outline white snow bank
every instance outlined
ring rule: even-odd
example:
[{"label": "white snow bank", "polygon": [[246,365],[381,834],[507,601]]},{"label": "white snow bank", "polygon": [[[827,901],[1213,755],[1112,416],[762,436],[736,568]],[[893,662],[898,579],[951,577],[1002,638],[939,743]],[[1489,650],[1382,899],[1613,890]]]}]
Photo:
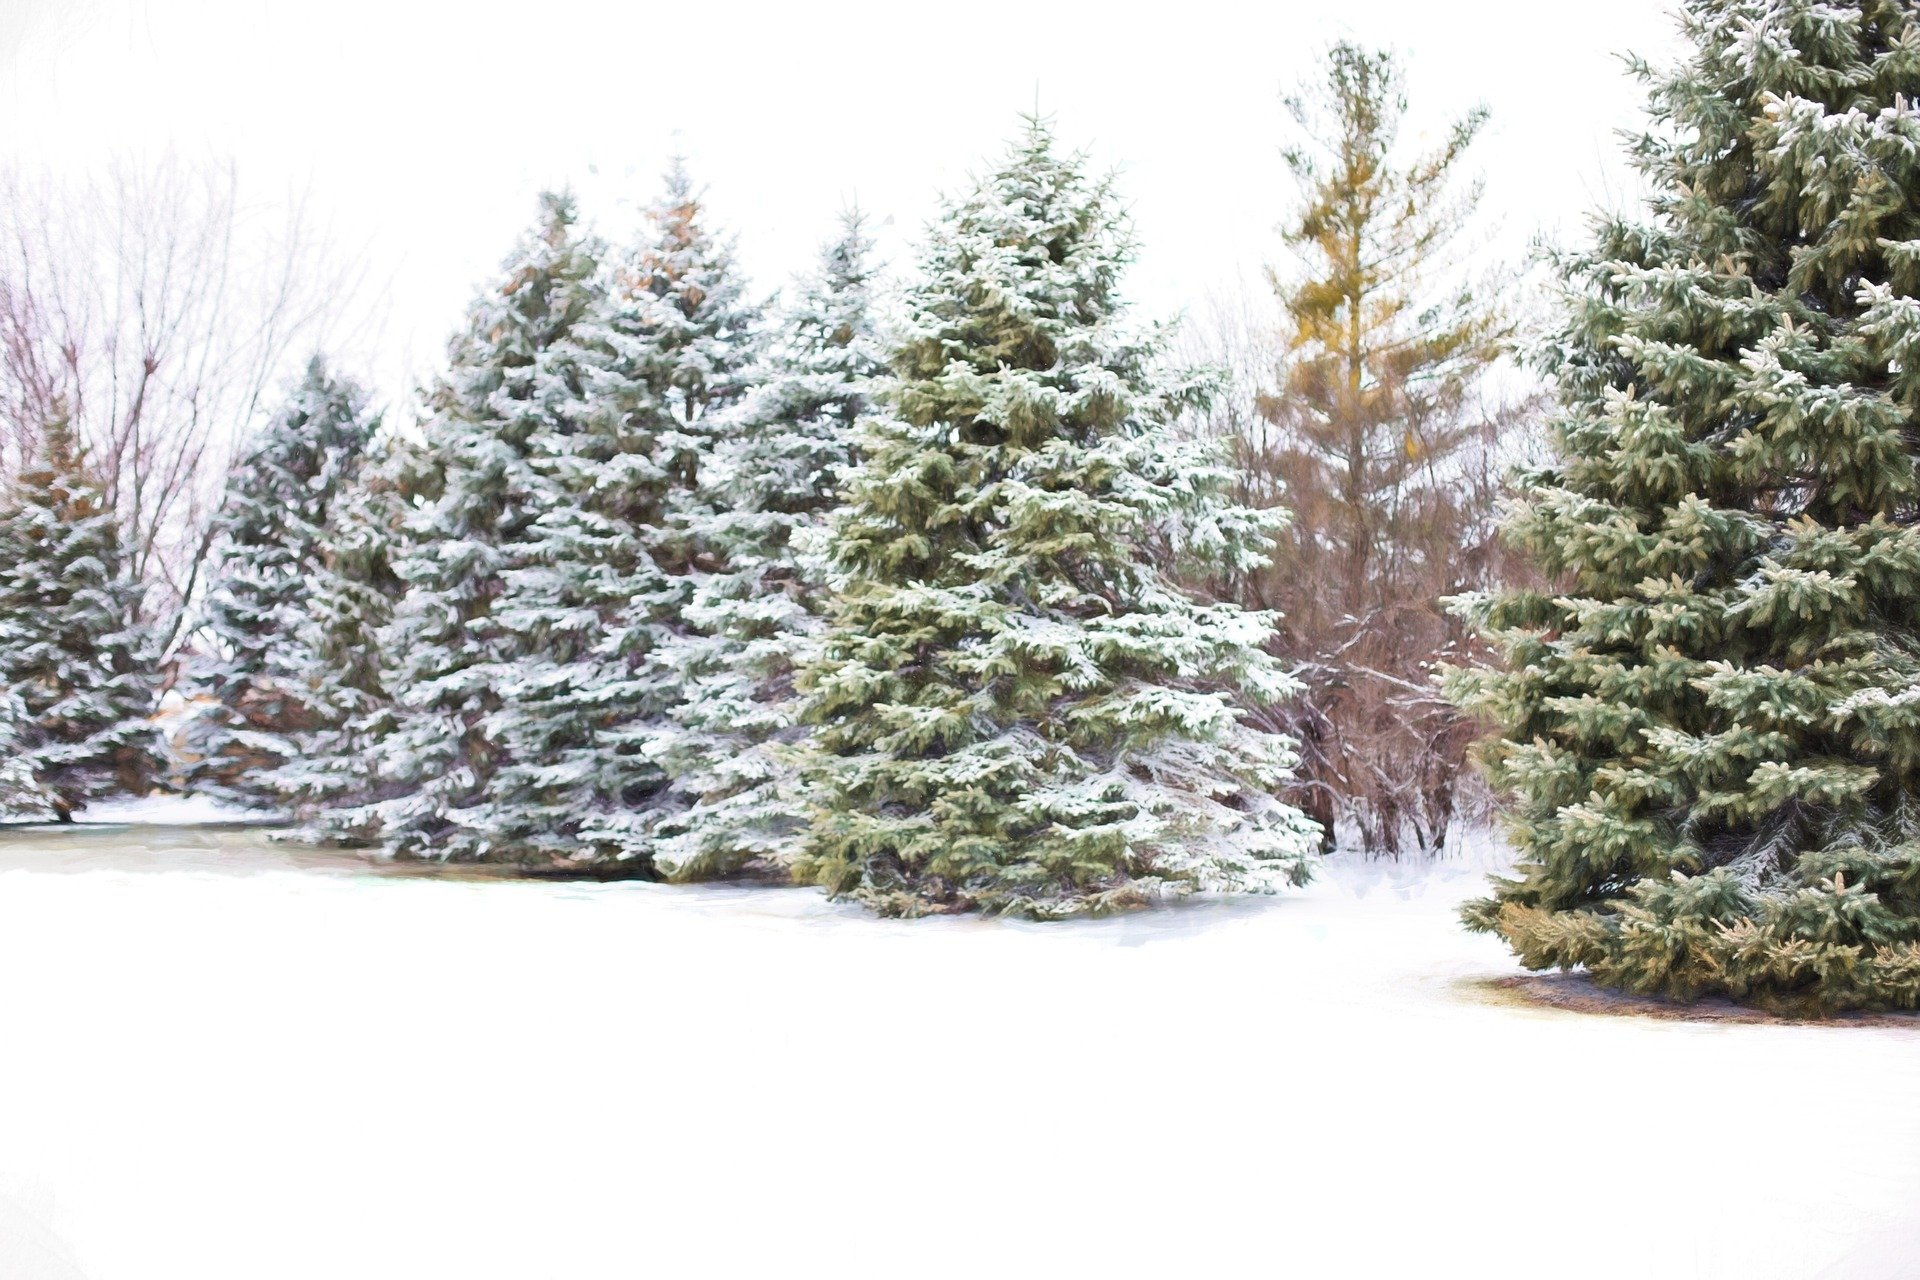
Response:
[{"label": "white snow bank", "polygon": [[1897,1028],[1678,1023],[1509,1007],[1463,983],[1514,972],[1498,943],[1461,933],[1451,915],[1479,878],[1452,870],[1341,863],[1303,893],[1061,925],[875,920],[806,891],[401,879],[279,848],[261,831],[152,829],[0,833],[0,1195],[19,1182],[45,1190],[43,1252],[92,1280],[503,1280],[661,1277],[1589,1277],[1872,1280],[1913,1275],[1920,1234],[1920,1034]]},{"label": "white snow bank", "polygon": [[259,811],[224,805],[206,796],[184,796],[155,793],[146,797],[121,797],[92,804],[75,814],[75,822],[88,825],[129,824],[181,826],[237,822],[274,822],[276,817]]}]

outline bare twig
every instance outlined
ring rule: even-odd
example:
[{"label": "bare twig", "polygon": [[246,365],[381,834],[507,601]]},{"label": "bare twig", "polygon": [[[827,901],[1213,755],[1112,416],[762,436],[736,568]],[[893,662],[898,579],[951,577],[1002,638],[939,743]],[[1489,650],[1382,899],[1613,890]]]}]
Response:
[{"label": "bare twig", "polygon": [[90,179],[64,180],[14,167],[0,171],[0,473],[19,458],[22,427],[39,422],[56,400],[65,399],[95,471],[121,517],[132,569],[149,585],[149,613],[177,638],[179,613],[192,593],[231,452],[278,384],[304,357],[360,320],[355,303],[365,268],[339,260],[316,230],[303,195],[291,200],[283,225],[274,226],[270,208],[250,207],[231,164],[195,163],[170,154],[152,163],[117,162]]}]

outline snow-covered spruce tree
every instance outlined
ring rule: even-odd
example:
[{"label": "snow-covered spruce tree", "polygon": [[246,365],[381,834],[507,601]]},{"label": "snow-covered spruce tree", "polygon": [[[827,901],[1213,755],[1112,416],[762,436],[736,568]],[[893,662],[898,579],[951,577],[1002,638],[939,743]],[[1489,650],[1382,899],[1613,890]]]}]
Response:
[{"label": "snow-covered spruce tree", "polygon": [[395,728],[394,708],[382,682],[381,629],[388,625],[405,586],[393,568],[402,528],[409,514],[421,457],[414,441],[391,430],[376,430],[369,440],[364,460],[330,505],[319,538],[321,554],[293,644],[308,666],[298,679],[306,723],[298,739],[299,750],[271,773],[267,783],[283,803],[313,824],[308,835],[324,838],[351,832],[329,830],[329,816],[351,811],[378,797],[370,755],[373,746]]},{"label": "snow-covered spruce tree", "polygon": [[773,327],[776,338],[749,377],[754,389],[726,416],[684,522],[701,555],[680,631],[660,655],[682,692],[668,723],[646,748],[672,779],[653,857],[660,872],[674,879],[693,879],[733,873],[752,863],[768,869],[786,866],[805,820],[797,778],[786,748],[801,734],[792,677],[818,643],[825,592],[804,550],[823,525],[851,458],[854,425],[867,408],[866,387],[884,366],[874,328],[872,247],[858,212],[849,212],[813,275],[803,280]]},{"label": "snow-covered spruce tree", "polygon": [[884,411],[864,421],[845,505],[833,516],[831,552],[837,592],[820,658],[802,674],[812,738],[811,821],[796,873],[891,915],[974,909],[1049,917],[1110,911],[1193,891],[1267,890],[1306,878],[1319,831],[1274,795],[1294,763],[1291,743],[1243,724],[1234,710],[1234,692],[1284,698],[1293,683],[1263,650],[1272,617],[1188,598],[1172,582],[1196,560],[1249,568],[1269,553],[1274,517],[1230,502],[1231,475],[1211,448],[1172,429],[1176,414],[1206,383],[1162,368],[1165,334],[1125,327],[1117,286],[1132,249],[1116,197],[1033,120],[1001,166],[943,212],[906,298],[908,315],[875,398]]},{"label": "snow-covered spruce tree", "polygon": [[1897,0],[1691,0],[1683,10],[1694,51],[1682,66],[1649,79],[1653,125],[1636,154],[1655,192],[1648,218],[1604,221],[1593,250],[1566,258],[1568,320],[1549,354],[1560,392],[1556,461],[1526,476],[1508,529],[1557,589],[1510,592],[1467,600],[1468,611],[1505,648],[1506,670],[1457,673],[1453,692],[1501,726],[1486,755],[1494,782],[1511,793],[1518,871],[1466,914],[1472,927],[1499,931],[1529,967],[1583,967],[1604,986],[1686,999],[1713,992],[1768,1006],[1824,1011],[1920,1005],[1920,444],[1920,14]]},{"label": "snow-covered spruce tree", "polygon": [[376,422],[358,385],[334,375],[316,356],[280,414],[266,423],[233,467],[214,529],[212,568],[197,631],[206,651],[183,690],[194,708],[183,729],[187,787],[231,803],[270,809],[284,802],[272,779],[275,770],[303,755],[302,737],[319,725],[306,695],[314,660],[301,634],[324,559],[323,532],[336,499],[353,480]]},{"label": "snow-covered spruce tree", "polygon": [[0,687],[0,822],[45,820],[59,816],[50,794],[37,784],[26,747],[27,715],[24,702],[12,688]]},{"label": "snow-covered spruce tree", "polygon": [[654,856],[669,777],[659,751],[676,710],[698,695],[694,676],[665,658],[666,646],[687,627],[683,618],[700,576],[716,564],[704,543],[702,477],[747,386],[758,350],[757,311],[746,300],[729,241],[712,233],[685,167],[676,159],[661,200],[649,210],[644,239],[610,270],[596,307],[568,339],[582,388],[567,436],[548,438],[537,466],[561,498],[529,531],[526,564],[508,575],[500,613],[528,656],[501,685],[505,705],[495,719],[506,760],[488,789],[486,823],[503,855],[524,863],[624,875],[656,875]]},{"label": "snow-covered spruce tree", "polygon": [[560,431],[582,391],[570,336],[596,306],[597,244],[579,233],[570,196],[544,194],[538,223],[504,264],[501,283],[481,294],[449,350],[450,366],[428,397],[419,481],[424,496],[406,519],[392,569],[407,587],[388,624],[379,632],[380,684],[392,696],[391,722],[368,752],[372,803],[326,815],[318,825],[335,836],[375,836],[390,855],[450,859],[511,857],[494,836],[487,792],[502,756],[495,718],[526,654],[524,630],[502,620],[500,604],[510,574],[529,563],[539,518],[561,505],[551,482],[530,461],[544,438]]},{"label": "snow-covered spruce tree", "polygon": [[6,716],[13,784],[29,778],[34,793],[22,806],[26,816],[50,812],[64,822],[88,802],[116,792],[143,793],[155,769],[154,730],[148,719],[155,707],[151,635],[139,620],[143,589],[130,573],[117,519],[87,467],[85,455],[63,415],[43,423],[32,448],[0,499],[0,714]]}]

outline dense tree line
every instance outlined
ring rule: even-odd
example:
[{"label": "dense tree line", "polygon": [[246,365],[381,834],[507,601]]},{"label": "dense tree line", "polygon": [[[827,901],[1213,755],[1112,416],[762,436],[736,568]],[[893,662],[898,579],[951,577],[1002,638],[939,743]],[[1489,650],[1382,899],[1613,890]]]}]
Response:
[{"label": "dense tree line", "polygon": [[580,227],[570,199],[556,194],[472,309],[415,430],[383,433],[357,390],[318,366],[240,462],[219,524],[183,741],[188,784],[236,802],[292,811],[315,838],[372,845],[390,857],[503,863],[534,872],[688,879],[742,874],[802,878],[893,913],[982,909],[1047,917],[1106,911],[1192,891],[1266,889],[1304,880],[1319,830],[1281,798],[1295,758],[1290,741],[1250,724],[1241,709],[1290,695],[1295,683],[1263,645],[1274,619],[1183,590],[1187,579],[1247,571],[1267,557],[1277,516],[1238,504],[1223,447],[1180,428],[1209,378],[1171,363],[1164,329],[1130,319],[1119,293],[1134,248],[1117,197],[1034,120],[999,166],[944,209],[890,326],[879,325],[872,250],[856,214],[772,315],[755,302],[683,167],[676,164],[636,243],[618,249]]},{"label": "dense tree line", "polygon": [[[1500,393],[1516,312],[1475,285],[1455,250],[1480,190],[1460,174],[1481,114],[1409,158],[1396,141],[1408,107],[1391,57],[1344,44],[1291,107],[1300,202],[1281,230],[1293,257],[1271,274],[1278,319],[1240,386],[1172,359],[1172,336],[1122,305],[1132,243],[1115,192],[1033,120],[988,173],[945,202],[902,286],[886,291],[856,215],[782,305],[758,303],[680,165],[631,245],[606,243],[553,194],[455,337],[416,423],[378,418],[361,392],[318,361],[234,469],[194,618],[184,782],[227,799],[294,813],[308,835],[415,859],[496,862],[539,873],[800,879],[894,915],[975,909],[1048,918],[1110,911],[1198,891],[1261,891],[1306,879],[1316,847],[1342,835],[1376,853],[1442,845],[1475,734],[1521,861],[1465,918],[1502,936],[1528,966],[1582,967],[1606,985],[1680,998],[1710,993],[1811,1011],[1920,1006],[1920,714],[1920,433],[1920,19],[1895,0],[1686,0],[1687,60],[1647,79],[1652,124],[1633,149],[1654,194],[1642,214],[1600,219],[1591,246],[1554,257],[1560,322],[1533,350],[1556,407]],[[156,775],[149,732],[160,650],[110,495],[57,397],[23,427],[0,507],[0,807],[43,819]],[[1505,454],[1536,418],[1546,442],[1498,501]]]}]

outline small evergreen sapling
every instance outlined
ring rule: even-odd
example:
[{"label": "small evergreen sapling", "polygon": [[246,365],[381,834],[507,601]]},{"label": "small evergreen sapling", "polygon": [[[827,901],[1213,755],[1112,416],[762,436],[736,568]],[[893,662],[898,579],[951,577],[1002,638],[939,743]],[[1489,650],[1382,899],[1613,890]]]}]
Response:
[{"label": "small evergreen sapling", "polygon": [[1268,890],[1307,878],[1318,829],[1274,796],[1294,764],[1291,743],[1248,727],[1235,712],[1235,693],[1284,698],[1292,683],[1263,649],[1272,617],[1190,599],[1173,585],[1176,573],[1198,563],[1247,569],[1268,555],[1275,517],[1230,502],[1231,476],[1211,448],[1174,430],[1175,414],[1203,391],[1202,381],[1163,369],[1164,333],[1127,328],[1117,288],[1132,247],[1110,186],[1090,181],[1035,120],[996,171],[948,208],[933,228],[870,419],[829,546],[837,594],[821,653],[802,678],[812,725],[812,822],[797,866],[800,876],[894,914],[975,909],[1050,917],[1109,911],[1194,891]]}]

